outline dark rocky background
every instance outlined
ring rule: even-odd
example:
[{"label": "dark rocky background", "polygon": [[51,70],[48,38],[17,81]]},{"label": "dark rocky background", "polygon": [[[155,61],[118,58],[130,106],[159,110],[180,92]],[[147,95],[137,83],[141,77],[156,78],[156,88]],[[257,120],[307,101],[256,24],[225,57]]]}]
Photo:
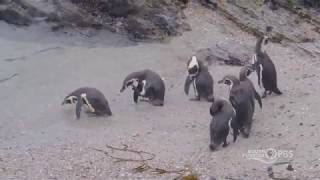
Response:
[{"label": "dark rocky background", "polygon": [[[53,31],[58,31],[64,28],[71,28],[82,29],[87,28],[100,30],[103,29],[122,34],[127,34],[130,39],[134,41],[164,41],[172,37],[181,35],[183,32],[191,30],[191,28],[186,21],[187,18],[183,10],[188,6],[189,0],[48,0],[44,1],[24,0],[0,0],[0,20],[19,26],[27,26],[44,21],[48,23]],[[272,26],[271,40],[278,43],[291,42],[299,43],[310,42],[315,42],[315,47],[304,47],[302,44],[296,47],[312,55],[320,53],[313,48],[319,48],[320,20],[320,6],[318,0],[223,0],[200,0],[199,3],[206,7],[210,8],[234,23],[244,31],[259,37],[264,33],[267,26]],[[238,55],[231,55],[228,47],[223,49],[219,48],[211,48],[211,54],[207,51],[201,50],[200,54],[206,52],[206,60],[211,59],[220,60],[232,65],[241,65],[245,64],[244,59],[248,59],[249,53],[244,53],[248,56]]]}]

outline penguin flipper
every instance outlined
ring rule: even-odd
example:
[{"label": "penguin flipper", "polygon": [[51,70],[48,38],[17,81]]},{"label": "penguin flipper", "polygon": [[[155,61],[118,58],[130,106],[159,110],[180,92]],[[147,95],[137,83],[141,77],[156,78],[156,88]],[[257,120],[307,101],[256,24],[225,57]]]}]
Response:
[{"label": "penguin flipper", "polygon": [[190,86],[192,82],[192,81],[188,75],[185,81],[184,90],[184,91],[187,96],[189,93]]},{"label": "penguin flipper", "polygon": [[106,100],[105,103],[106,112],[110,117],[112,115],[112,111],[111,110],[108,102]]},{"label": "penguin flipper", "polygon": [[255,89],[254,91],[254,96],[257,101],[258,101],[260,108],[262,108],[262,101],[260,96],[256,91]]},{"label": "penguin flipper", "polygon": [[82,98],[78,97],[79,100],[77,101],[76,108],[76,115],[77,119],[80,119],[81,109],[81,108],[83,104]]},{"label": "penguin flipper", "polygon": [[139,93],[136,91],[134,91],[133,95],[133,99],[136,104],[138,101]]}]

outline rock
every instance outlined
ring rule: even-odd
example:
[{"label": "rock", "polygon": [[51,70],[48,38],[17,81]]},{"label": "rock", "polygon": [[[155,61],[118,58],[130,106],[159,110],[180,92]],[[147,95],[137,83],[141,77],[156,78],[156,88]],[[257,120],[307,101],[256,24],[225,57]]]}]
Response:
[{"label": "rock", "polygon": [[165,35],[160,31],[159,31],[153,23],[149,21],[142,18],[134,17],[129,17],[126,27],[127,33],[128,31],[129,36],[132,40],[139,39],[162,39],[160,38]]},{"label": "rock", "polygon": [[184,21],[184,15],[182,11],[183,8],[188,1],[164,0],[93,0],[95,1],[87,0],[82,1],[78,0],[72,0],[72,2],[91,13],[96,14],[104,24],[108,24],[113,31],[118,32],[126,32],[130,38],[135,41],[163,40],[167,37],[181,35],[183,32],[192,29]]},{"label": "rock", "polygon": [[[297,23],[297,19],[301,18],[306,20],[315,29],[320,29],[320,21],[316,13],[310,14],[309,12],[303,13],[299,10],[292,8],[292,6],[288,5],[290,1],[282,0],[266,0],[266,3],[263,5],[257,1],[241,0],[231,0],[227,1],[219,1],[217,10],[221,12],[220,14],[237,25],[240,29],[256,36],[260,36],[266,33],[266,26],[273,27],[273,31],[268,33],[271,41],[279,43],[283,41],[283,40],[291,42],[304,42],[308,40],[318,39],[318,34],[314,29],[312,33],[306,33],[304,29],[301,25],[301,23]],[[216,2],[211,0],[200,0],[200,3],[205,4],[207,7],[210,4],[216,4]],[[281,12],[275,14],[274,10],[279,9],[277,8],[281,7]],[[283,7],[284,8],[289,11],[283,11]]]},{"label": "rock", "polygon": [[279,109],[283,110],[285,108],[285,104],[284,104],[280,106],[279,105]]},{"label": "rock", "polygon": [[250,60],[253,53],[253,47],[242,44],[240,44],[236,42],[231,41],[229,42],[225,41],[224,43],[218,44],[214,47],[210,48],[206,48],[198,50],[195,54],[199,60],[201,60],[209,65],[210,65],[215,61],[219,61],[224,63],[227,65],[231,65],[242,66],[249,63]]},{"label": "rock", "polygon": [[204,6],[205,6],[214,10],[216,10],[218,6],[217,0],[200,0],[200,3]]},{"label": "rock", "polygon": [[101,0],[99,4],[99,9],[101,12],[105,12],[114,17],[127,17],[130,15],[138,13],[141,8],[145,5],[146,1],[147,0]]},{"label": "rock", "polygon": [[5,10],[0,10],[0,20],[2,20],[10,24],[21,26],[25,26],[30,25],[32,21],[30,17],[22,14],[18,11],[13,9],[3,9]]}]

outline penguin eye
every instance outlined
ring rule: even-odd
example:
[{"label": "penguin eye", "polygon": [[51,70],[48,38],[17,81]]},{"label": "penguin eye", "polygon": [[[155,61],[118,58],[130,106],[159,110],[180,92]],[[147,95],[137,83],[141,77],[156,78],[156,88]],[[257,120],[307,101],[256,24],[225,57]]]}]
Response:
[{"label": "penguin eye", "polygon": [[74,103],[78,102],[77,101],[77,98],[73,98],[72,101]]},{"label": "penguin eye", "polygon": [[126,86],[129,86],[133,84],[133,81],[128,81],[130,82],[127,82]]},{"label": "penguin eye", "polygon": [[71,100],[68,99],[66,100],[65,101],[66,104],[71,104]]},{"label": "penguin eye", "polygon": [[251,73],[251,71],[249,70],[246,71],[246,76],[249,76]]},{"label": "penguin eye", "polygon": [[227,85],[231,85],[231,81],[230,80],[226,80],[223,82]]}]

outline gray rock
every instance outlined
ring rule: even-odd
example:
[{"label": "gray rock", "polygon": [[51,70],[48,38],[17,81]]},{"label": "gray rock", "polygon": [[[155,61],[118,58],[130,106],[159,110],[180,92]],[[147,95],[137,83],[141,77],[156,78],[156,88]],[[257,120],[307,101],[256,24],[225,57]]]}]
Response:
[{"label": "gray rock", "polygon": [[146,1],[144,0],[101,0],[99,4],[99,9],[101,12],[105,12],[114,17],[127,17],[130,15],[138,13],[142,8],[145,5]]},{"label": "gray rock", "polygon": [[3,9],[5,10],[0,10],[0,20],[2,20],[8,23],[8,24],[12,24],[20,26],[25,26],[30,25],[32,21],[30,17],[14,9]]},{"label": "gray rock", "polygon": [[248,64],[253,54],[253,51],[254,47],[253,46],[249,46],[235,42],[226,42],[218,44],[215,46],[210,48],[206,48],[198,50],[195,55],[197,56],[197,58],[205,62],[209,65],[210,65],[214,62],[219,61],[217,62],[222,62],[227,65],[244,66],[242,65]]}]

